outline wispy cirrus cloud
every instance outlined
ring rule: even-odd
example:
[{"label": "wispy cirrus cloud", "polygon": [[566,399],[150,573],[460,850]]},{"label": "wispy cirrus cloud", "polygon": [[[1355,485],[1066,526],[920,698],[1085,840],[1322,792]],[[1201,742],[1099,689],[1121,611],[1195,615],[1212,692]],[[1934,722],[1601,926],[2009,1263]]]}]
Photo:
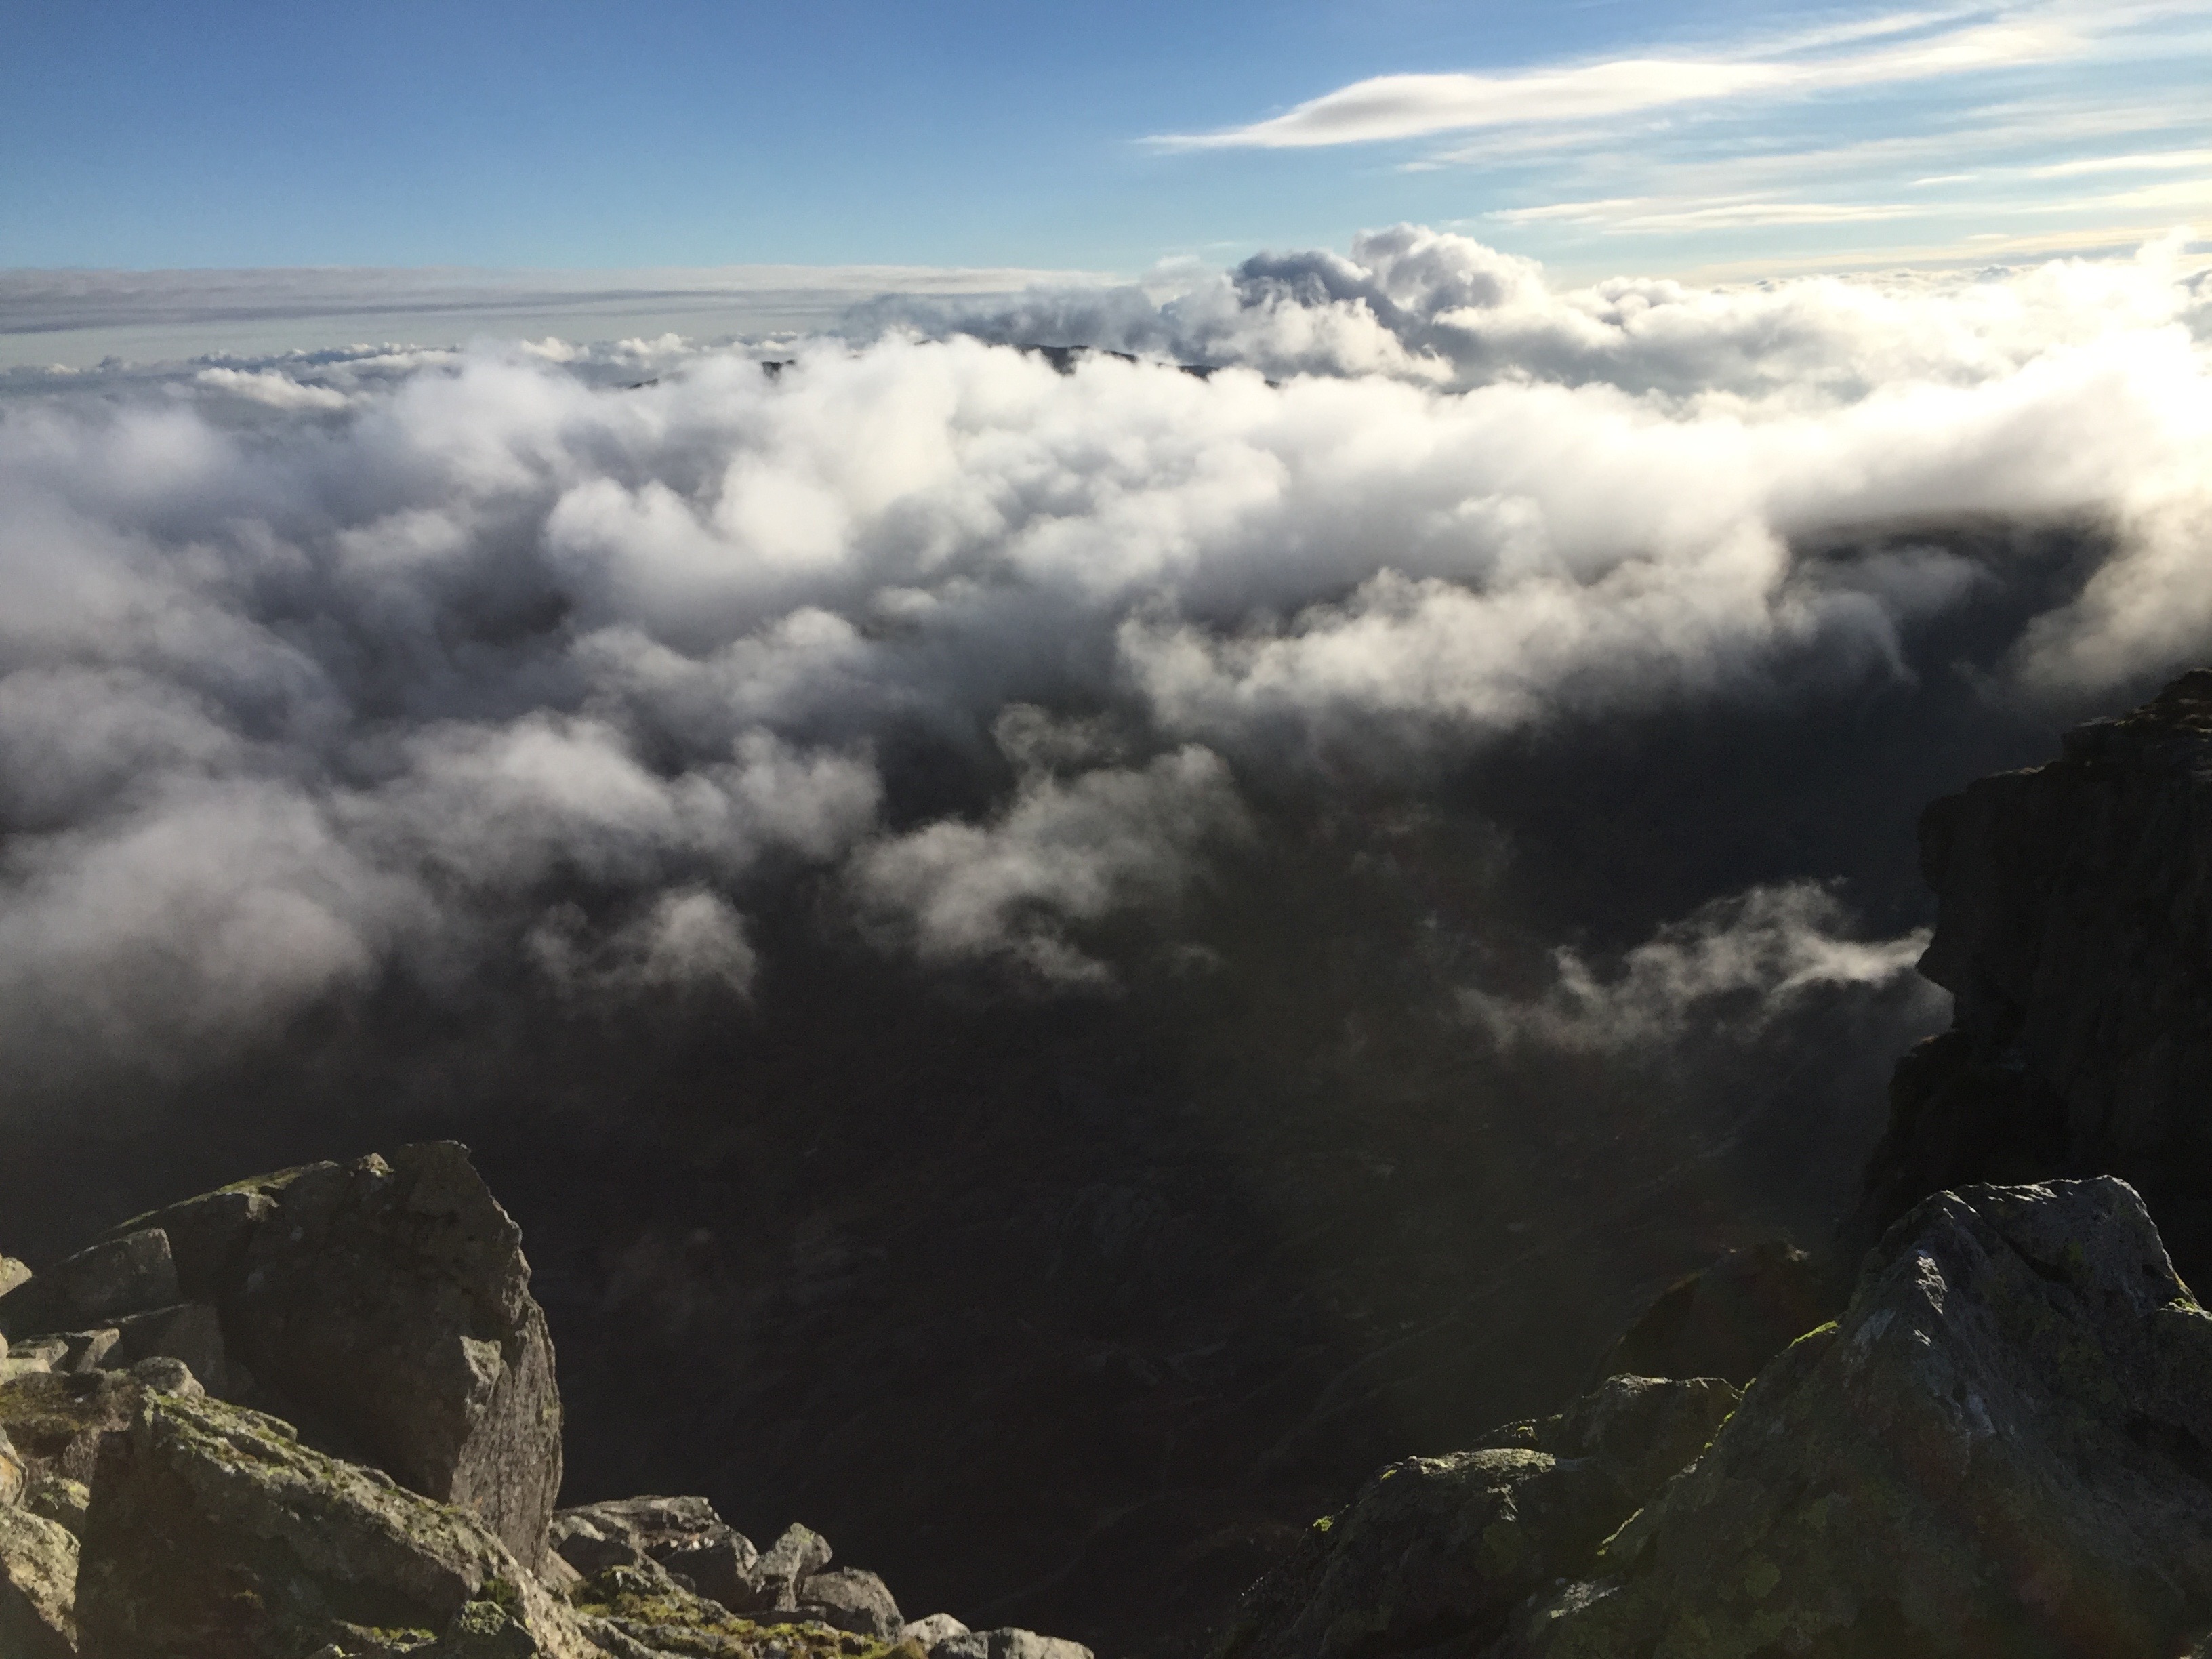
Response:
[{"label": "wispy cirrus cloud", "polygon": [[1215,132],[1157,136],[1150,142],[1166,149],[1305,148],[1401,139],[1474,129],[1605,119],[1718,100],[1877,86],[2062,60],[2079,54],[2114,25],[2054,9],[2018,14],[1909,13],[1866,20],[1860,25],[1704,55],[1626,57],[1495,73],[1416,73],[1369,77],[1314,98],[1274,117]]},{"label": "wispy cirrus cloud", "polygon": [[1904,227],[1881,257],[1957,262],[1982,257],[1976,242],[2000,237],[2032,253],[2130,246],[2212,208],[2212,125],[2200,89],[2212,66],[2212,5],[2196,0],[2092,7],[2070,0],[1860,15],[1787,35],[1665,44],[1624,40],[1611,54],[1462,72],[1390,74],[1357,81],[1255,122],[1150,140],[1161,151],[1328,151],[1379,146],[1401,173],[1460,173],[1473,199],[1461,225],[1518,231],[1518,246],[1564,265],[1598,258],[1596,239],[1638,236],[1668,268],[1714,271],[1713,254],[1730,250],[1847,267],[1871,258],[1863,227]]}]

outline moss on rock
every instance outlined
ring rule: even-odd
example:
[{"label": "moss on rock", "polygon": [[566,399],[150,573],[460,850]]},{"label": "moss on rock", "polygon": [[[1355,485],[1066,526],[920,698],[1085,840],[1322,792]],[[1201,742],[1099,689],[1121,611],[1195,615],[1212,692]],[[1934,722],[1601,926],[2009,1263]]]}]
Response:
[{"label": "moss on rock", "polygon": [[473,1601],[500,1607],[549,1659],[580,1659],[592,1651],[565,1610],[523,1572],[503,1546],[471,1515],[404,1491],[381,1473],[337,1461],[301,1445],[287,1424],[215,1401],[157,1395],[145,1401],[126,1433],[110,1438],[100,1462],[86,1522],[79,1607],[88,1638],[106,1659],[293,1659],[332,1644],[343,1654],[404,1651],[431,1643]]}]

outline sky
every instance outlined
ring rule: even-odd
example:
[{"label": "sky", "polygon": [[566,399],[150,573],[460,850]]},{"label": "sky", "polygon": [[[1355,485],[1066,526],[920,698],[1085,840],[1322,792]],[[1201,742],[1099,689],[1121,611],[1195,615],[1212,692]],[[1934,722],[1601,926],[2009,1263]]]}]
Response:
[{"label": "sky", "polygon": [[1131,277],[1181,261],[1219,267],[1263,247],[1344,246],[1358,231],[1406,221],[1458,232],[1583,279],[1620,271],[1733,274],[2130,246],[2212,208],[2212,6],[2185,0],[2033,0],[2014,6],[1793,7],[1712,0],[1510,6],[1447,0],[1066,6],[835,0],[799,7],[673,0],[617,9],[562,0],[337,7],[15,0],[0,77],[0,269],[428,267],[627,272],[751,265],[1040,268]]}]

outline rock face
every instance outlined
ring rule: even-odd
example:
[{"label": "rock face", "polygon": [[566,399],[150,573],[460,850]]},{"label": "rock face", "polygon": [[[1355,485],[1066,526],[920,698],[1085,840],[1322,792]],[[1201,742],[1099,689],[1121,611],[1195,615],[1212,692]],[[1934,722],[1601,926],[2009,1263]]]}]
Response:
[{"label": "rock face", "polygon": [[[412,1491],[470,1510],[531,1566],[539,1564],[561,1476],[561,1413],[551,1343],[529,1283],[518,1229],[487,1189],[459,1145],[431,1142],[347,1164],[321,1164],[245,1182],[126,1224],[139,1232],[155,1228],[173,1243],[177,1285],[216,1308],[228,1355],[250,1370],[256,1400],[296,1423],[310,1441],[381,1468]],[[178,1358],[197,1335],[188,1329],[173,1334]]]},{"label": "rock face", "polygon": [[1370,1480],[1345,1510],[1316,1522],[1298,1551],[1249,1593],[1240,1618],[1222,1644],[1223,1659],[1325,1659],[1413,1651],[1449,1640],[1466,1651],[1498,1634],[1516,1602],[1578,1568],[1658,1486],[1701,1452],[1738,1397],[1732,1386],[1716,1379],[1684,1382],[1614,1376],[1556,1419],[1508,1425],[1486,1437],[1493,1443],[1441,1458],[1417,1458],[1389,1466]]},{"label": "rock face", "polygon": [[74,1601],[78,1568],[78,1541],[63,1525],[21,1509],[0,1504],[0,1653],[10,1659],[58,1659],[78,1652]]},{"label": "rock face", "polygon": [[1927,808],[1919,827],[1923,873],[1940,899],[1938,927],[1920,970],[1956,996],[1954,1027],[1912,1050],[1895,1070],[1889,1130],[1869,1168],[1867,1198],[1844,1235],[1852,1255],[1869,1247],[1890,1222],[1927,1193],[1968,1182],[2119,1173],[2144,1193],[2185,1272],[2202,1276],[2212,1258],[2212,961],[2204,946],[2212,922],[2212,669],[2184,675],[2139,710],[2069,732],[2061,759],[2038,769],[1985,778]]},{"label": "rock face", "polygon": [[85,1375],[33,1374],[14,1378],[0,1387],[0,1430],[12,1439],[31,1482],[53,1477],[89,1484],[105,1438],[127,1429],[146,1394],[137,1378],[123,1373],[96,1372]]},{"label": "rock face", "polygon": [[404,1491],[374,1473],[301,1447],[285,1424],[216,1401],[152,1396],[125,1433],[106,1443],[94,1483],[78,1576],[78,1609],[88,1645],[108,1659],[292,1659],[335,1643],[342,1652],[396,1651],[404,1638],[427,1644],[459,1623],[462,1638],[489,1639],[511,1627],[516,1640],[501,1651],[579,1659],[595,1651],[571,1616],[471,1515]]},{"label": "rock face", "polygon": [[1770,1654],[2072,1656],[2144,1659],[2184,1652],[2212,1618],[2212,1320],[2177,1278],[2140,1199],[2126,1183],[2108,1178],[2039,1187],[1976,1188],[1927,1200],[1892,1231],[1869,1260],[1844,1318],[1803,1338],[1761,1373],[1705,1455],[1603,1547],[1591,1577],[1559,1592],[1529,1619],[1511,1650],[1556,1659]]}]

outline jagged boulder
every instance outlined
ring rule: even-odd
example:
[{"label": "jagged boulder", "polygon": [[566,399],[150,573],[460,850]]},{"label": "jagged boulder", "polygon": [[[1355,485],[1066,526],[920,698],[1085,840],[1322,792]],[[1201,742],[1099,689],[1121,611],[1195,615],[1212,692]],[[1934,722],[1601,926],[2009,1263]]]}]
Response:
[{"label": "jagged boulder", "polygon": [[658,1566],[688,1581],[697,1592],[730,1608],[744,1608],[757,1603],[759,1585],[753,1573],[760,1555],[753,1543],[724,1522],[705,1498],[647,1496],[580,1506],[557,1513],[550,1531],[550,1546],[558,1557],[587,1579],[613,1566]]},{"label": "jagged boulder", "polygon": [[238,1183],[127,1223],[120,1237],[157,1230],[172,1243],[177,1289],[216,1307],[227,1359],[252,1376],[251,1399],[297,1425],[309,1443],[382,1468],[412,1491],[471,1510],[533,1570],[540,1565],[561,1474],[561,1411],[550,1339],[530,1284],[518,1228],[489,1193],[459,1145],[432,1142],[347,1164],[318,1164]]},{"label": "jagged boulder", "polygon": [[1224,1659],[1346,1659],[1419,1650],[1449,1640],[1470,1648],[1499,1633],[1516,1602],[1582,1566],[1598,1546],[1662,1482],[1700,1454],[1739,1396],[1725,1381],[1613,1377],[1557,1418],[1503,1425],[1482,1446],[1442,1458],[1412,1458],[1378,1471],[1343,1511],[1317,1522],[1294,1553],[1249,1592],[1222,1646]]},{"label": "jagged boulder", "polygon": [[1556,1595],[1528,1619],[1510,1650],[1547,1659],[1739,1659],[1797,1652],[1910,1659],[1995,1655],[2042,1659],[2172,1659],[2212,1624],[2212,1322],[2178,1279],[2137,1194],[2123,1182],[2106,1178],[2042,1186],[1972,1188],[1927,1200],[1889,1232],[1869,1259],[1843,1320],[1806,1336],[1762,1371],[1704,1456],[1606,1544],[1591,1575]]},{"label": "jagged boulder", "polygon": [[1627,1328],[1600,1364],[1601,1376],[1720,1377],[1741,1388],[1792,1340],[1838,1312],[1842,1295],[1807,1252],[1778,1239],[1729,1250],[1705,1268],[1681,1279],[1660,1295]]},{"label": "jagged boulder", "polygon": [[0,1430],[0,1509],[14,1504],[21,1499],[28,1483],[28,1472],[25,1463],[3,1430]]},{"label": "jagged boulder", "polygon": [[848,1567],[813,1574],[798,1586],[795,1611],[800,1615],[851,1632],[891,1640],[900,1640],[905,1622],[886,1583],[874,1572]]},{"label": "jagged boulder", "polygon": [[53,1476],[89,1484],[104,1439],[129,1427],[147,1393],[138,1378],[125,1373],[95,1372],[88,1374],[33,1373],[0,1382],[0,1431],[11,1438],[30,1481]]},{"label": "jagged boulder", "polygon": [[158,1227],[140,1227],[95,1243],[0,1295],[0,1325],[12,1340],[46,1332],[98,1328],[118,1317],[175,1304],[182,1300],[168,1237]]},{"label": "jagged boulder", "polygon": [[287,1424],[221,1401],[157,1395],[148,1397],[125,1433],[106,1440],[92,1487],[77,1578],[76,1613],[88,1649],[107,1659],[286,1659],[331,1650],[343,1655],[405,1651],[438,1641],[437,1654],[513,1656],[513,1659],[586,1659],[596,1650],[575,1620],[471,1513],[404,1492],[380,1472],[336,1460],[300,1444]]},{"label": "jagged boulder", "polygon": [[0,1504],[0,1655],[8,1659],[68,1659],[78,1651],[77,1630],[73,1609],[78,1568],[78,1541],[63,1525],[21,1508]]}]

